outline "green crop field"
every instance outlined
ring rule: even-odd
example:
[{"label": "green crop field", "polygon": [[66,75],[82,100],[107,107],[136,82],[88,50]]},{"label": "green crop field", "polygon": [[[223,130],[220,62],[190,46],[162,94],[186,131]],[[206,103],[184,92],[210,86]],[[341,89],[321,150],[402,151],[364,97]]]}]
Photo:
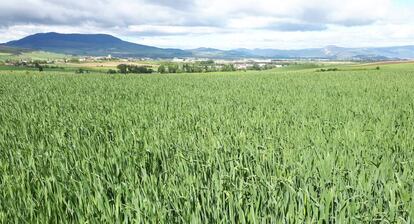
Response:
[{"label": "green crop field", "polygon": [[0,61],[13,60],[50,60],[59,59],[70,58],[73,56],[48,52],[38,51],[35,51],[31,52],[23,52],[18,54],[0,53]]},{"label": "green crop field", "polygon": [[0,223],[410,223],[414,222],[414,74],[413,65],[404,65],[394,69],[389,65],[380,70],[317,72],[313,69],[293,71],[283,70],[277,71],[165,75],[112,75],[98,74],[76,75],[67,73],[10,71],[0,71]]}]

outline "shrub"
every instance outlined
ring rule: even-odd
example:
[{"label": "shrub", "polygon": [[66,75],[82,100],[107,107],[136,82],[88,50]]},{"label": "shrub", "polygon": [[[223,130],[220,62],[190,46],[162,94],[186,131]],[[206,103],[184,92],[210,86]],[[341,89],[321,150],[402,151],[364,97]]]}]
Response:
[{"label": "shrub", "polygon": [[80,74],[89,73],[89,71],[81,68],[79,68],[79,69],[75,71],[75,73]]},{"label": "shrub", "polygon": [[110,69],[107,71],[107,74],[115,74],[118,72],[116,70]]}]

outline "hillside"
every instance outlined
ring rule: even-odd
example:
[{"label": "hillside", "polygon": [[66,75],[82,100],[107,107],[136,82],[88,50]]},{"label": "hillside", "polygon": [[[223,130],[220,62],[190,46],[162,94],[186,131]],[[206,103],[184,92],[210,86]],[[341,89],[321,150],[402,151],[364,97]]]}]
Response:
[{"label": "hillside", "polygon": [[346,48],[335,46],[328,46],[323,48],[315,48],[291,50],[267,49],[244,49],[244,48],[225,51],[217,49],[205,48],[192,49],[191,52],[194,56],[212,58],[282,58],[286,59],[309,58],[327,59],[336,60],[373,60],[406,59],[414,59],[414,46],[400,46],[394,47],[372,48]]},{"label": "hillside", "polygon": [[9,54],[14,55],[24,53],[32,51],[31,50],[19,48],[8,46],[0,44],[0,53],[5,54]]},{"label": "hillside", "polygon": [[382,48],[345,48],[332,45],[322,48],[297,49],[293,50],[265,49],[248,49],[242,48],[230,50],[224,50],[209,48],[199,48],[190,50],[170,49],[166,49],[143,45],[124,41],[114,36],[103,34],[70,34],[48,33],[38,33],[19,40],[9,42],[0,46],[0,53],[2,48],[8,51],[17,51],[14,49],[30,49],[72,55],[106,56],[110,54],[116,57],[139,57],[160,58],[191,57],[221,59],[263,58],[288,59],[319,59],[342,60],[370,60],[374,61],[383,60],[410,59],[414,59],[414,46],[380,47]]},{"label": "hillside", "polygon": [[190,53],[176,49],[164,49],[127,42],[113,36],[104,34],[70,34],[48,33],[38,33],[16,41],[12,41],[5,44],[6,46],[32,49],[74,55],[80,55],[101,56],[110,54],[119,57],[141,57],[162,58],[179,57],[190,56]]}]

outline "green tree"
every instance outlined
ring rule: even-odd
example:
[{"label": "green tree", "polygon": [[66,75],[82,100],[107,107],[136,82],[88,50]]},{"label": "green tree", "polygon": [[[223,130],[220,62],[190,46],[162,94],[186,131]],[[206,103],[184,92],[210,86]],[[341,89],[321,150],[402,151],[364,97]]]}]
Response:
[{"label": "green tree", "polygon": [[37,68],[39,72],[42,72],[44,70],[42,66],[37,62],[35,62],[35,68]]},{"label": "green tree", "polygon": [[223,64],[222,71],[236,71],[236,70],[233,64],[225,64],[224,66]]},{"label": "green tree", "polygon": [[171,65],[168,65],[168,72],[171,73],[177,73],[178,71],[178,65],[173,64],[169,64]]},{"label": "green tree", "polygon": [[166,73],[167,71],[165,66],[164,65],[160,65],[158,68],[158,72],[161,73]]},{"label": "green tree", "polygon": [[128,66],[124,64],[121,64],[117,66],[117,70],[118,69],[120,73],[127,74],[128,72]]},{"label": "green tree", "polygon": [[259,70],[257,71],[261,70],[261,68],[259,64],[255,63],[254,63],[252,67],[252,70]]}]

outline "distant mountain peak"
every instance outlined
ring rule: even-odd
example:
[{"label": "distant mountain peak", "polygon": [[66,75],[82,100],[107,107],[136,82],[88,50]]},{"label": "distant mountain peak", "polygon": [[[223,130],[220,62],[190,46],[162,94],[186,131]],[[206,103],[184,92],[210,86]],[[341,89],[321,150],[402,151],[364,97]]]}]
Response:
[{"label": "distant mountain peak", "polygon": [[185,51],[177,49],[164,49],[127,42],[108,34],[65,34],[53,32],[47,33],[39,33],[28,36],[19,40],[13,41],[6,43],[7,46],[32,49],[37,50],[41,50],[74,55],[80,55],[101,56],[110,54],[117,57],[141,57],[166,58],[180,56],[189,56],[192,54]]},{"label": "distant mountain peak", "polygon": [[53,32],[47,33],[40,33],[28,36],[19,40],[8,42],[3,46],[27,49],[48,51],[52,52],[75,55],[102,56],[110,54],[116,57],[121,57],[125,58],[130,57],[167,58],[182,57],[194,57],[203,58],[226,59],[259,58],[288,59],[300,59],[305,58],[309,59],[314,58],[320,59],[343,60],[373,60],[396,59],[414,59],[414,46],[383,47],[373,48],[346,48],[333,45],[329,45],[323,48],[315,48],[291,50],[267,49],[251,49],[241,48],[230,50],[223,50],[211,48],[199,48],[190,50],[170,49],[165,49],[127,42],[108,34],[64,34]]},{"label": "distant mountain peak", "polygon": [[335,45],[328,45],[323,48],[324,49],[330,51],[335,51],[343,49],[345,49],[345,48]]},{"label": "distant mountain peak", "polygon": [[324,47],[327,48],[343,48],[336,45],[328,45]]},{"label": "distant mountain peak", "polygon": [[199,47],[201,48],[197,48],[190,50],[193,51],[221,51],[219,49],[211,48],[203,47]]}]

